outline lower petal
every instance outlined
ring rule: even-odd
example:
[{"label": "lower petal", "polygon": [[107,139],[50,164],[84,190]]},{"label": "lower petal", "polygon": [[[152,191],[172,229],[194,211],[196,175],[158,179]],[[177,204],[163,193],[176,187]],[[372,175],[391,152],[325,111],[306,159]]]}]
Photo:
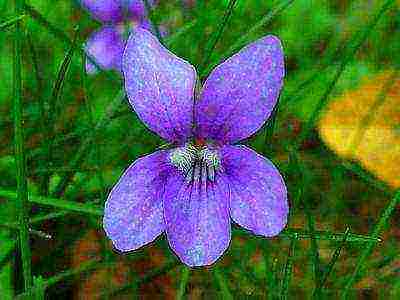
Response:
[{"label": "lower petal", "polygon": [[170,178],[166,185],[164,197],[164,213],[166,224],[166,231],[168,240],[170,245],[181,261],[190,266],[203,266],[213,264],[223,253],[229,246],[231,233],[230,229],[229,206],[229,190],[227,185],[218,175],[213,182],[206,180],[189,183],[185,182],[184,177],[176,171]]},{"label": "lower petal", "polygon": [[136,249],[152,241],[165,230],[163,215],[162,195],[167,177],[171,167],[167,163],[168,151],[159,151],[144,157],[137,160],[126,170],[110,193],[106,202],[103,223],[104,228],[107,235],[112,241],[115,247],[121,251],[128,251]]},{"label": "lower petal", "polygon": [[[99,30],[93,33],[89,38],[85,46],[87,55],[102,69],[107,70],[115,69],[116,70],[121,71],[122,60],[122,56],[125,44],[123,40],[122,36],[117,27],[113,26],[104,26]],[[90,74],[96,73],[98,69],[88,58],[86,61],[86,71]]]},{"label": "lower petal", "polygon": [[230,210],[231,217],[236,223],[258,235],[268,236],[275,236],[285,227],[289,210],[287,196],[287,192],[285,184],[278,170],[269,160],[247,147],[243,146],[224,146],[221,151],[223,168],[230,186],[231,193]]}]

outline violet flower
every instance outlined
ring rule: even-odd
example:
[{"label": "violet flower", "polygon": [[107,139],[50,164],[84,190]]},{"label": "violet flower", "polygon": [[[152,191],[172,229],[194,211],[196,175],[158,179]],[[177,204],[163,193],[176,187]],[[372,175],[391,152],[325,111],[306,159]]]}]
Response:
[{"label": "violet flower", "polygon": [[[96,19],[103,23],[103,26],[92,34],[88,39],[85,47],[88,55],[95,61],[98,66],[105,70],[113,70],[121,71],[122,61],[122,56],[126,41],[126,29],[128,32],[135,27],[139,27],[151,30],[151,25],[147,18],[144,4],[142,0],[79,0],[83,7]],[[86,62],[86,70],[89,74],[93,74],[97,72],[98,68],[87,59]],[[151,5],[155,5],[155,1],[148,1]]]},{"label": "violet flower", "polygon": [[284,71],[284,60],[282,47],[279,39],[273,36],[266,36],[247,46],[214,69],[206,81],[198,98],[194,99],[196,72],[193,66],[178,57],[162,46],[152,34],[142,29],[136,29],[129,38],[123,57],[123,71],[127,95],[130,103],[141,119],[150,129],[176,146],[172,149],[156,151],[135,161],[123,174],[108,196],[103,222],[105,231],[119,251],[128,251],[137,249],[151,242],[164,232],[172,249],[183,262],[190,266],[201,266],[213,264],[228,247],[231,239],[231,220],[258,235],[269,237],[277,235],[286,225],[288,212],[287,190],[278,169],[267,159],[245,146],[233,144],[254,134],[270,116],[283,83]]}]

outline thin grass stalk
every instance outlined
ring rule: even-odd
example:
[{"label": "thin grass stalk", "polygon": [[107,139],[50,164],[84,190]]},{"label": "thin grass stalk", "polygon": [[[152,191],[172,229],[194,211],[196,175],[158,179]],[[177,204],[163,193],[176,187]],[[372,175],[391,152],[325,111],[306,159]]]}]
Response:
[{"label": "thin grass stalk", "polygon": [[[63,60],[56,77],[50,100],[48,103],[49,108],[45,118],[46,122],[46,137],[43,141],[43,148],[45,149],[47,166],[46,167],[50,169],[53,159],[53,139],[55,135],[55,123],[57,119],[58,113],[57,105],[59,106],[58,102],[61,94],[63,85],[73,56],[76,48],[77,33],[76,31],[75,37],[71,46]],[[44,172],[41,181],[41,187],[46,197],[49,193],[49,184],[52,172],[48,171]]]},{"label": "thin grass stalk", "polygon": [[[86,55],[82,53],[81,58],[82,64],[81,69],[82,85],[84,101],[85,111],[89,121],[90,126],[93,130],[95,128],[95,124],[93,116],[91,104],[88,100],[87,77],[85,66],[86,59]],[[96,173],[101,189],[100,196],[102,200],[102,203],[104,203],[106,198],[106,188],[104,179],[103,172],[100,168],[101,155],[99,147],[95,140],[90,144],[94,149],[95,166],[98,170]],[[103,261],[107,264],[110,262],[110,256],[105,239],[100,239],[101,247],[101,253]],[[112,280],[111,276],[111,272],[107,272],[106,277],[106,281],[107,289],[111,289],[111,284]],[[105,295],[105,300],[107,300],[109,296]],[[95,224],[97,220],[93,220]]]},{"label": "thin grass stalk", "polygon": [[[33,67],[36,79],[37,87],[36,97],[37,97],[39,103],[40,125],[41,136],[43,143],[43,151],[47,154],[47,148],[46,135],[48,131],[46,124],[46,111],[44,98],[42,97],[42,93],[44,85],[44,80],[42,75],[39,69],[39,62],[36,50],[32,41],[31,33],[27,29],[25,34],[28,46],[30,51],[32,62]],[[44,176],[42,176],[41,181],[39,185],[39,189],[42,194],[46,195],[48,192],[47,186],[48,186],[47,182]],[[43,162],[46,167],[47,161]]]},{"label": "thin grass stalk", "polygon": [[[49,206],[83,214],[93,215],[98,216],[103,216],[103,208],[99,206],[89,204],[81,203],[59,199],[33,195],[29,195],[28,201],[34,203],[46,206]],[[13,200],[17,199],[17,192],[1,189],[0,190],[0,197],[4,197],[8,199],[13,199]]]},{"label": "thin grass stalk", "polygon": [[[26,164],[24,143],[23,114],[22,83],[22,71],[21,52],[23,36],[22,37],[21,22],[19,19],[15,24],[14,41],[14,101],[13,105],[14,121],[14,128],[15,140],[14,138],[17,182],[16,208],[18,212],[19,232],[19,243],[20,245],[24,284],[25,290],[29,290],[33,283],[31,265],[31,256],[28,221],[29,208],[28,197],[26,171]],[[15,15],[21,15],[22,13],[23,0],[15,0]]]},{"label": "thin grass stalk", "polygon": [[203,60],[201,64],[200,65],[199,69],[201,73],[200,77],[203,77],[205,74],[204,69],[207,65],[217,44],[220,39],[225,28],[233,12],[237,0],[230,0],[230,1],[222,19],[219,26],[213,36],[207,44],[205,48],[205,55]]},{"label": "thin grass stalk", "polygon": [[[369,242],[365,247],[358,259],[356,265],[352,274],[348,280],[345,286],[341,295],[341,299],[347,299],[348,293],[360,274],[361,270],[365,264],[367,259],[372,253],[376,245],[376,242]],[[372,237],[378,237],[381,233],[386,225],[390,217],[393,213],[400,202],[400,188],[395,195],[384,209],[374,228],[372,232]]]},{"label": "thin grass stalk", "polygon": [[265,279],[266,290],[268,297],[268,299],[274,299],[275,294],[274,292],[275,288],[274,273],[273,265],[271,262],[272,257],[271,256],[271,252],[269,248],[269,241],[267,240],[261,240],[260,243],[260,248],[262,252],[263,259],[266,267],[265,276],[266,281]]},{"label": "thin grass stalk", "polygon": [[367,171],[363,169],[363,167],[355,163],[347,161],[342,161],[341,166],[347,170],[355,174],[366,183],[372,186],[378,190],[382,192],[387,196],[392,197],[394,193],[393,192],[385,183],[380,180],[374,175]]},{"label": "thin grass stalk", "polygon": [[351,142],[347,151],[352,157],[355,153],[355,152],[362,140],[367,129],[370,125],[373,120],[376,113],[379,109],[385,102],[387,98],[387,94],[392,87],[396,81],[399,75],[399,70],[396,70],[385,83],[382,89],[372,105],[370,107],[366,115],[361,119],[360,124]]},{"label": "thin grass stalk", "polygon": [[11,26],[24,19],[27,16],[24,14],[22,14],[15,17],[13,17],[6,21],[0,24],[0,30],[3,30]]},{"label": "thin grass stalk", "polygon": [[267,124],[265,128],[264,139],[263,147],[262,151],[265,155],[272,152],[272,142],[273,134],[275,126],[276,118],[280,100],[279,102],[280,97],[279,96],[276,104],[272,112]]},{"label": "thin grass stalk", "polygon": [[177,291],[176,298],[177,300],[181,300],[185,298],[184,297],[189,279],[190,274],[190,270],[188,267],[184,266],[183,265],[181,276],[180,283],[179,287]]},{"label": "thin grass stalk", "polygon": [[218,267],[214,267],[213,272],[214,277],[220,288],[222,295],[222,299],[226,300],[230,300],[234,299],[229,289],[226,278],[225,277],[222,273]]},{"label": "thin grass stalk", "polygon": [[[40,296],[44,295],[45,290],[54,285],[64,280],[77,275],[95,270],[101,267],[106,265],[105,263],[96,260],[87,261],[82,263],[79,267],[61,272],[55,276],[45,279],[41,277],[35,278],[35,286],[29,291],[19,295],[16,298],[16,300],[32,299],[39,299],[34,297]],[[43,298],[38,298],[41,299],[45,299]]]},{"label": "thin grass stalk", "polygon": [[[93,130],[96,124],[95,124],[93,116],[92,107],[88,98],[87,80],[85,66],[86,56],[84,53],[81,58],[82,58],[81,77],[82,75],[82,86],[84,97],[84,101],[85,111],[89,121],[90,126]],[[101,157],[101,153],[98,145],[95,141],[92,143],[95,153],[95,167],[98,171],[96,172],[101,188],[101,197],[105,202],[106,193],[106,189],[104,177],[103,172],[100,167],[100,161],[102,161]]]},{"label": "thin grass stalk", "polygon": [[[341,47],[342,43],[339,39],[337,41],[334,37],[330,39],[322,58],[317,64],[316,68],[310,76],[295,87],[293,92],[282,98],[281,103],[281,107],[286,106],[289,102],[294,103],[303,97],[304,97],[304,93],[307,89],[307,87],[312,85],[318,77],[326,71],[328,67],[332,66],[332,61],[336,59],[341,57],[343,50],[344,52],[345,47]],[[341,29],[336,29],[334,36],[339,35]],[[357,37],[353,37],[349,43],[353,45],[353,40]]]},{"label": "thin grass stalk", "polygon": [[31,218],[30,220],[30,224],[35,224],[43,222],[49,220],[54,220],[54,219],[62,217],[68,214],[70,212],[66,211],[55,211],[53,212],[41,215],[36,216]]},{"label": "thin grass stalk", "polygon": [[310,240],[311,244],[310,250],[312,257],[314,272],[315,287],[319,286],[320,272],[320,265],[318,245],[316,240],[315,231],[315,223],[307,197],[305,192],[310,185],[307,179],[304,174],[305,174],[303,166],[300,161],[299,155],[292,148],[290,151],[290,158],[294,166],[296,172],[300,178],[300,186],[296,198],[296,202],[301,202],[303,205],[306,218],[306,225],[308,230],[311,234]]},{"label": "thin grass stalk", "polygon": [[336,249],[331,259],[326,268],[325,272],[323,272],[321,280],[320,280],[318,285],[315,289],[313,293],[313,298],[316,299],[320,299],[322,293],[322,289],[326,282],[329,276],[332,271],[334,266],[338,259],[341,253],[341,252],[345,245],[350,232],[350,228],[346,228],[343,238],[339,245]]},{"label": "thin grass stalk", "polygon": [[288,299],[288,295],[289,287],[292,275],[293,263],[293,258],[295,250],[297,240],[295,236],[294,238],[292,238],[290,243],[289,250],[286,263],[285,265],[281,289],[281,295],[280,299]]},{"label": "thin grass stalk", "polygon": [[62,195],[75,175],[75,171],[80,165],[83,160],[90,150],[90,146],[95,138],[106,126],[109,122],[113,115],[118,109],[122,103],[125,98],[125,94],[122,88],[118,93],[118,94],[106,109],[105,115],[98,121],[94,129],[84,136],[83,141],[73,158],[68,167],[73,171],[65,172],[61,179],[59,183],[55,188],[52,194],[53,197],[58,198]]},{"label": "thin grass stalk", "polygon": [[114,296],[121,293],[134,288],[134,289],[138,288],[141,284],[146,283],[152,280],[157,277],[161,276],[167,273],[171,270],[178,266],[180,263],[174,260],[175,261],[170,261],[165,264],[165,265],[161,267],[150,271],[140,278],[134,281],[119,287],[106,291],[103,292],[101,296],[103,297],[107,295],[110,296]]}]

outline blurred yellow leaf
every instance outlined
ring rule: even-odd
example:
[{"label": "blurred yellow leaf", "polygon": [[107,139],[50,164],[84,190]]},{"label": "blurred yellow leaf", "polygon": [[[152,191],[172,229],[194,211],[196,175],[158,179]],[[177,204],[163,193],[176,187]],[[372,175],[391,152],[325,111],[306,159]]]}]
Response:
[{"label": "blurred yellow leaf", "polygon": [[400,161],[400,79],[394,72],[385,72],[365,81],[358,89],[346,93],[329,104],[319,122],[319,132],[323,141],[341,157],[358,161],[363,167],[394,188],[400,187],[400,177],[399,173]]}]

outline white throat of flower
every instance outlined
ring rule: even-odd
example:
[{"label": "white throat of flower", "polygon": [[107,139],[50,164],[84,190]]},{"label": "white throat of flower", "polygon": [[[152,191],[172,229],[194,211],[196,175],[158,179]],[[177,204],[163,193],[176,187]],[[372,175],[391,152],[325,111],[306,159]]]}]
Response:
[{"label": "white throat of flower", "polygon": [[206,180],[214,181],[216,172],[221,168],[221,163],[219,154],[217,150],[211,149],[206,145],[202,146],[193,145],[188,143],[185,146],[177,148],[170,154],[170,161],[177,169],[181,171],[185,174],[185,178],[188,183],[195,181]]}]

